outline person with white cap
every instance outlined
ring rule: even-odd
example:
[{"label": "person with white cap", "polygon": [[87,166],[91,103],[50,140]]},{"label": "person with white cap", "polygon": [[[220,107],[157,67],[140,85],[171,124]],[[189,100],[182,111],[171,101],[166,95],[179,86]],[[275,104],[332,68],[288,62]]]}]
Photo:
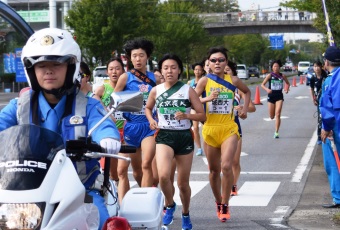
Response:
[{"label": "person with white cap", "polygon": [[[76,139],[87,136],[86,132],[95,126],[103,117],[99,110],[105,110],[100,101],[86,95],[80,90],[79,77],[79,73],[81,57],[81,52],[79,46],[68,31],[54,28],[47,28],[35,32],[28,40],[26,44],[23,48],[21,58],[23,62],[27,80],[31,89],[21,94],[19,98],[11,100],[9,104],[0,111],[0,131],[16,125],[33,124],[46,128],[60,134],[64,141]],[[75,163],[76,170],[89,195],[93,197],[93,203],[97,206],[100,216],[100,229],[109,216],[104,199],[100,194],[98,190],[93,187],[100,172],[99,162],[96,158],[85,162],[79,162]],[[117,154],[121,146],[119,133],[115,125],[111,119],[106,119],[98,128],[94,130],[91,136],[93,141],[98,143],[110,154]]]}]

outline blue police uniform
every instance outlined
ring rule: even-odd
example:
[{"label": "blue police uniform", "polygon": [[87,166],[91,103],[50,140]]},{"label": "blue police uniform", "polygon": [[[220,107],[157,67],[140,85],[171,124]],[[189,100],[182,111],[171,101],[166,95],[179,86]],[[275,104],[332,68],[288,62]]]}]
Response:
[{"label": "blue police uniform", "polygon": [[[124,89],[125,90],[140,91],[143,95],[143,109],[139,112],[127,113],[123,113],[123,116],[127,121],[124,127],[124,140],[128,145],[132,145],[138,148],[141,147],[141,143],[143,139],[149,136],[153,136],[156,130],[150,130],[149,123],[145,115],[145,106],[150,92],[152,88],[152,86],[144,82],[142,82],[134,75],[130,72],[127,72],[127,78],[126,85]],[[146,76],[150,79],[156,83],[155,75],[151,72],[147,71]]]},{"label": "blue police uniform", "polygon": [[[335,111],[340,107],[340,100],[333,95],[339,95],[339,91],[340,83],[337,78],[340,78],[340,68],[334,68],[327,78],[325,80],[322,86],[322,94],[320,100],[320,110],[322,118],[322,126],[325,131],[333,131],[334,141],[336,145],[336,148],[340,150],[339,134],[339,130],[338,126],[340,123],[339,111]],[[334,203],[340,204],[340,176],[335,157],[332,149],[330,140],[327,138],[325,143],[322,144],[323,155],[324,161],[324,165],[326,172],[328,176],[332,198]]]},{"label": "blue police uniform", "polygon": [[[87,98],[86,113],[82,124],[72,124],[71,119],[75,115],[75,107],[79,97],[86,97],[82,94],[74,97],[77,99],[73,100],[72,109],[70,114],[64,117],[63,117],[66,105],[66,96],[63,96],[53,109],[46,100],[41,91],[38,96],[38,110],[36,113],[38,117],[39,125],[43,127],[54,131],[62,135],[64,141],[76,138],[75,134],[76,126],[84,126],[85,135],[103,116],[99,111],[104,109],[100,102],[92,98]],[[80,170],[78,163],[76,166],[79,176],[88,192],[93,198],[94,204],[99,208],[101,227],[109,215],[106,208],[104,198],[100,196],[99,192],[94,190],[90,191],[89,188],[93,184],[100,173],[98,160],[94,159],[85,162]],[[18,99],[12,99],[8,105],[1,110],[0,115],[0,131],[19,124],[22,123],[18,118],[17,112],[19,107],[23,105],[18,105]],[[111,119],[106,119],[91,135],[94,142],[98,143],[105,138],[112,138],[120,140],[120,135],[115,125]],[[26,120],[33,125],[32,117],[33,111],[30,103],[29,106],[29,119]],[[30,98],[32,94],[30,90],[24,95]]]}]

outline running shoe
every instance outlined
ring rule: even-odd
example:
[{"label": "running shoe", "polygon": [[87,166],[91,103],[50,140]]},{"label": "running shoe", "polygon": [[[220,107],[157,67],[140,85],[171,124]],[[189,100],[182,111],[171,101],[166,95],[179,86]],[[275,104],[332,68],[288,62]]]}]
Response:
[{"label": "running shoe", "polygon": [[232,188],[230,195],[233,196],[237,196],[238,192],[237,194],[237,185],[233,185]]},{"label": "running shoe", "polygon": [[190,215],[186,216],[183,216],[182,214],[182,230],[192,230],[192,224],[190,219]]},{"label": "running shoe", "polygon": [[216,209],[217,217],[220,218],[221,204],[218,204],[216,201],[215,203],[216,205]]},{"label": "running shoe", "polygon": [[203,155],[203,152],[201,148],[199,148],[196,153],[196,156],[200,156]]},{"label": "running shoe", "polygon": [[176,203],[174,202],[175,203],[171,206],[166,207],[166,211],[163,217],[163,224],[165,225],[169,225],[173,222],[174,214],[174,213],[176,209]]},{"label": "running shoe", "polygon": [[279,133],[277,132],[274,133],[274,138],[279,138]]},{"label": "running shoe", "polygon": [[220,207],[221,205],[220,209],[220,213],[219,218],[221,222],[226,222],[229,218],[230,220],[230,215],[229,208],[227,204],[221,204]]}]

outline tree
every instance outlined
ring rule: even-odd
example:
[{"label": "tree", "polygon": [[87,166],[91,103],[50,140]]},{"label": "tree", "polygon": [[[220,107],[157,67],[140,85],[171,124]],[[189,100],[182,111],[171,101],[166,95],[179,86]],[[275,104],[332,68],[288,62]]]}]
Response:
[{"label": "tree", "polygon": [[153,32],[152,23],[148,20],[153,17],[155,12],[149,9],[156,6],[157,2],[150,0],[145,2],[138,0],[113,0],[82,0],[73,2],[72,8],[68,12],[68,16],[64,19],[68,26],[72,28],[79,44],[88,63],[93,67],[92,58],[93,56],[100,64],[105,64],[115,50],[122,53],[122,46],[126,40],[138,36],[142,36],[146,33]]},{"label": "tree", "polygon": [[266,63],[262,63],[261,57],[269,44],[268,38],[263,36],[259,34],[250,34],[246,35],[239,35],[225,36],[224,39],[225,43],[225,47],[229,50],[230,59],[234,60],[237,63],[243,63],[249,65],[263,65]]},{"label": "tree", "polygon": [[193,4],[195,4],[196,7],[198,7],[199,11],[203,13],[213,13],[232,12],[237,12],[239,11],[239,7],[238,2],[237,0],[192,0]]},{"label": "tree", "polygon": [[[324,12],[323,11],[322,1],[320,0],[303,0],[305,1],[297,0],[292,0],[288,2],[286,3],[288,4],[282,4],[280,5],[285,6],[297,9],[302,11],[306,11],[313,12],[317,14],[317,18],[314,21],[314,25],[317,29],[325,34],[327,33],[326,29]],[[331,1],[330,0],[326,1],[326,3],[327,8],[329,17],[330,24],[332,28],[332,31],[333,37],[336,43],[340,41],[340,14],[339,16],[340,2],[338,1]]]},{"label": "tree", "polygon": [[[209,39],[207,31],[204,28],[203,22],[197,15],[198,10],[191,2],[173,1],[169,1],[158,5],[157,10],[159,13],[159,17],[154,24],[157,28],[157,33],[148,36],[154,42],[156,49],[154,53],[155,56],[160,57],[164,54],[169,52],[178,54],[184,63],[190,63],[193,59],[193,53],[201,49],[206,44],[208,44]],[[203,55],[199,58],[202,59]]]}]

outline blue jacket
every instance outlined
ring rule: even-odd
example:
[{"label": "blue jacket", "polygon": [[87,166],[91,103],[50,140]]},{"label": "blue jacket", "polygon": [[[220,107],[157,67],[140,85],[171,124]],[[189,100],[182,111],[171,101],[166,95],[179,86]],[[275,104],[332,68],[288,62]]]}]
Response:
[{"label": "blue jacket", "polygon": [[[99,100],[91,98],[85,98],[86,108],[85,116],[81,115],[83,122],[76,124],[72,124],[71,119],[74,115],[78,115],[75,110],[77,102],[82,101],[80,97],[84,98],[85,96],[79,91],[79,95],[75,96],[76,100],[73,100],[71,112],[69,115],[63,117],[66,106],[66,95],[61,99],[57,105],[52,109],[41,92],[38,94],[38,111],[34,111],[38,118],[39,125],[45,128],[50,129],[62,135],[64,141],[72,139],[76,139],[76,126],[80,126],[83,127],[83,131],[82,136],[86,136],[88,132],[103,116],[99,111],[105,110]],[[20,122],[18,108],[23,105],[18,105],[18,98],[11,100],[9,104],[0,111],[0,131],[19,124],[25,123],[27,122]],[[82,181],[86,188],[90,187],[94,182],[98,174],[100,173],[98,160],[94,159],[93,160],[87,161],[82,168],[83,169],[77,168],[78,164],[75,166]],[[98,143],[104,138],[114,138],[120,141],[120,135],[115,125],[111,119],[106,119],[92,134],[92,140]],[[27,91],[26,97],[29,97],[28,103],[30,112],[23,118],[29,123],[33,124],[32,100],[32,91]],[[57,118],[52,113],[56,113],[58,121],[54,120]],[[29,118],[27,119],[28,114],[29,114]]]},{"label": "blue jacket", "polygon": [[329,131],[333,129],[336,122],[339,123],[340,115],[340,97],[339,99],[340,91],[340,68],[335,68],[329,75],[325,80],[322,86],[322,95],[320,101],[320,110],[322,117],[322,124],[323,128],[325,131]]}]

